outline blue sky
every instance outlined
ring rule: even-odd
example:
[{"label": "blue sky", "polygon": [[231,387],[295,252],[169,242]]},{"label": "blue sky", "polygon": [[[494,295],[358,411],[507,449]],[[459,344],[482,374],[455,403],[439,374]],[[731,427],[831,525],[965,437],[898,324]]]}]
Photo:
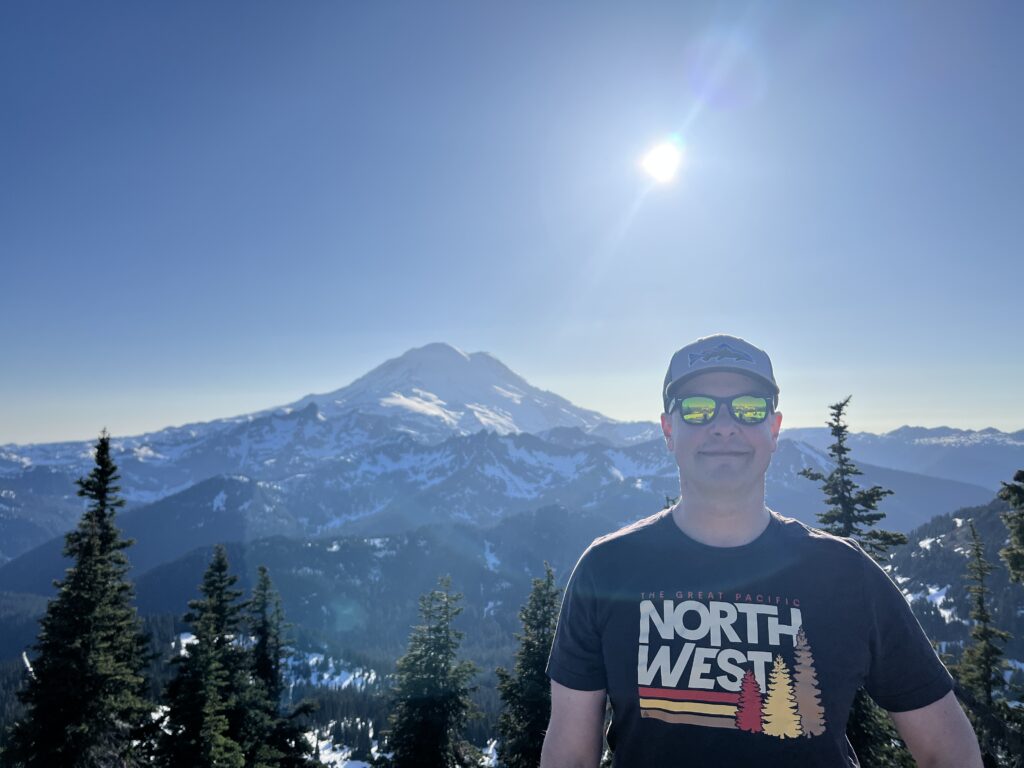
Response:
[{"label": "blue sky", "polygon": [[[0,4],[0,443],[92,438],[103,425],[119,435],[248,412],[342,386],[387,358],[434,340],[492,353],[534,384],[618,419],[657,419],[659,384],[671,352],[693,338],[720,330],[742,335],[772,353],[787,426],[821,424],[830,404],[851,393],[850,427],[880,432],[902,424],[1021,430],[1020,282],[1024,194],[1021,11],[1019,3],[736,3],[258,2],[12,2]],[[638,167],[643,152],[673,133],[685,144],[685,166],[673,185],[655,186]]]}]

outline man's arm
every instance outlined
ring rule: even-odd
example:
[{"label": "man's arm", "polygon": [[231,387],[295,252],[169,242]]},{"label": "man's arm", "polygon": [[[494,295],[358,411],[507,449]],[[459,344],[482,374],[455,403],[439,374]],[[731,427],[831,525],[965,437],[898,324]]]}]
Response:
[{"label": "man's arm", "polygon": [[982,768],[981,754],[975,733],[952,691],[942,698],[925,707],[904,712],[890,712],[891,716],[900,735],[920,768]]},{"label": "man's arm", "polygon": [[542,750],[541,768],[596,768],[600,762],[603,742],[602,733],[604,722],[606,694],[604,690],[590,691],[573,690],[553,681],[551,685],[551,715]]}]

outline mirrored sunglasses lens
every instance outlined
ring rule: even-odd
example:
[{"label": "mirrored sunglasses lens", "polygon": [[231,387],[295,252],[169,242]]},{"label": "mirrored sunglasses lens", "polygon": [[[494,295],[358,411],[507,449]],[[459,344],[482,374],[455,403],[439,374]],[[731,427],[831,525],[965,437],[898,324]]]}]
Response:
[{"label": "mirrored sunglasses lens", "polygon": [[741,396],[732,400],[731,405],[732,412],[736,419],[745,424],[755,424],[763,422],[766,418],[768,414],[768,403],[767,398],[751,396]]},{"label": "mirrored sunglasses lens", "polygon": [[703,424],[711,421],[715,417],[716,404],[713,399],[704,397],[685,397],[680,402],[680,414],[683,421],[689,424]]}]

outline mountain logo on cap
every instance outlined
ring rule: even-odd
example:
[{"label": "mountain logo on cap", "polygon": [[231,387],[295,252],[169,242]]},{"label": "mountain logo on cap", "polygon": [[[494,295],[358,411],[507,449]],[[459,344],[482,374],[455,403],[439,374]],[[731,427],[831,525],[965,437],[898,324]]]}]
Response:
[{"label": "mountain logo on cap", "polygon": [[754,363],[753,359],[749,354],[737,350],[725,343],[722,343],[717,346],[699,353],[689,353],[689,366],[693,366],[695,363],[700,362],[706,363],[727,360],[732,360],[741,362]]}]

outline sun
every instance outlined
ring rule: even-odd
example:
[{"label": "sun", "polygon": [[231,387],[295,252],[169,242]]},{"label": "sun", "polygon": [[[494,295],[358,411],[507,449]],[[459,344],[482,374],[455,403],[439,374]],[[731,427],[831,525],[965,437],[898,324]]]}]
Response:
[{"label": "sun", "polygon": [[644,170],[658,183],[668,183],[674,179],[683,159],[682,148],[673,142],[667,141],[654,147],[643,157],[641,164]]}]

